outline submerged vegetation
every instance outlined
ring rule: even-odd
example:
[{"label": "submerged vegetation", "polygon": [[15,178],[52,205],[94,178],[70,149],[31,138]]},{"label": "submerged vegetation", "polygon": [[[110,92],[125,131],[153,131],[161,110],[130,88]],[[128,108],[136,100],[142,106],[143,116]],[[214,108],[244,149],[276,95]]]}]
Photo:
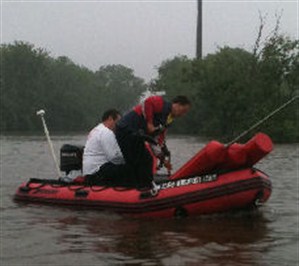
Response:
[{"label": "submerged vegetation", "polygon": [[[40,119],[34,114],[40,109],[45,109],[47,113],[47,121],[51,131],[87,131],[99,121],[102,113],[106,108],[115,107],[124,112],[136,103],[141,93],[147,89],[160,91],[164,90],[168,99],[178,94],[184,94],[192,98],[193,106],[191,112],[183,119],[176,122],[171,132],[212,137],[216,137],[222,140],[229,140],[259,120],[292,97],[299,87],[299,42],[275,33],[261,46],[257,43],[252,53],[243,49],[226,47],[221,48],[214,54],[210,54],[201,59],[190,59],[184,56],[174,58],[163,62],[158,70],[158,77],[147,84],[140,78],[135,76],[133,70],[121,65],[113,65],[103,66],[94,72],[82,66],[78,66],[66,57],[53,58],[47,51],[37,48],[30,44],[22,42],[1,45],[1,133],[14,131],[31,132],[41,131]],[[299,138],[298,121],[298,100],[290,105],[270,120],[263,124],[260,129],[269,134],[275,141],[286,142],[298,142]]]}]

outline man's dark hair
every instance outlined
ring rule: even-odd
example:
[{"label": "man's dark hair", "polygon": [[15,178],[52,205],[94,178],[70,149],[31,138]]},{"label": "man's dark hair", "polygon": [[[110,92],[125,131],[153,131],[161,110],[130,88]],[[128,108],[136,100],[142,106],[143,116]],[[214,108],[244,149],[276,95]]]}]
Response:
[{"label": "man's dark hair", "polygon": [[116,120],[118,116],[122,116],[121,115],[119,111],[115,109],[109,109],[105,111],[102,116],[102,122],[106,121],[109,117],[112,117],[113,120]]},{"label": "man's dark hair", "polygon": [[181,105],[191,105],[191,103],[189,99],[185,96],[181,95],[176,96],[174,99],[173,97],[172,103],[177,103]]}]

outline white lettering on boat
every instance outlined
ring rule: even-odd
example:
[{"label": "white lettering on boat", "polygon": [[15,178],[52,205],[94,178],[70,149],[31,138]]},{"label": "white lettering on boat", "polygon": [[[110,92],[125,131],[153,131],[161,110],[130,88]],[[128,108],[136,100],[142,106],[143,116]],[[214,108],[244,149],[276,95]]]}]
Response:
[{"label": "white lettering on boat", "polygon": [[217,174],[208,174],[210,175],[198,176],[192,177],[184,179],[177,180],[175,181],[170,181],[163,183],[159,185],[159,189],[166,189],[184,186],[193,185],[204,183],[212,182],[217,180]]}]

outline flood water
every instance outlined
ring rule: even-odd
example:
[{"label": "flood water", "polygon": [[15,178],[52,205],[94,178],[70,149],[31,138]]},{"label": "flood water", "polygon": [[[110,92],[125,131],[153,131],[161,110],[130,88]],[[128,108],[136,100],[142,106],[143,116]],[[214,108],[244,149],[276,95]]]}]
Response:
[{"label": "flood water", "polygon": [[[298,145],[275,145],[274,151],[260,162],[257,166],[271,177],[273,188],[269,201],[256,212],[246,212],[175,219],[135,219],[117,214],[90,210],[82,210],[40,205],[15,203],[12,199],[18,186],[30,178],[54,178],[55,169],[44,137],[5,137],[1,136],[1,265],[83,265],[142,265],[146,266],[159,265],[183,266],[212,265],[274,265],[299,266],[298,248],[299,222],[298,200],[299,196]],[[169,148],[172,152],[173,163],[176,169],[205,145],[198,138],[185,137],[170,137],[168,141]],[[55,136],[53,142],[57,156],[62,143],[84,144],[86,136],[59,137]]]}]

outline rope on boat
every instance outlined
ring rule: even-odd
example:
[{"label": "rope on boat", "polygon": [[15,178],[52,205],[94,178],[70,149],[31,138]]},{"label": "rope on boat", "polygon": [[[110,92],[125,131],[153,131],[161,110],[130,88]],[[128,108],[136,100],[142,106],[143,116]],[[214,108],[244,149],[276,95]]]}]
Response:
[{"label": "rope on boat", "polygon": [[[139,190],[136,188],[116,187],[102,186],[100,186],[95,184],[81,183],[72,183],[63,182],[58,180],[46,179],[42,179],[32,178],[27,182],[25,187],[31,190],[34,190],[39,189],[45,186],[46,185],[48,185],[53,188],[59,188],[66,187],[71,191],[77,191],[81,190],[85,188],[90,188],[91,191],[96,192],[100,192],[110,188],[116,191],[121,192],[130,190],[134,189]],[[35,183],[33,184],[40,184],[31,188],[30,184],[31,184]],[[97,186],[101,187],[99,189],[95,189],[96,185]]]},{"label": "rope on boat", "polygon": [[269,119],[284,108],[294,101],[299,98],[299,93],[292,98],[276,109],[253,125],[248,129],[243,132],[242,133],[227,144],[226,145],[227,148],[229,146],[236,142],[244,136],[264,122]]}]

